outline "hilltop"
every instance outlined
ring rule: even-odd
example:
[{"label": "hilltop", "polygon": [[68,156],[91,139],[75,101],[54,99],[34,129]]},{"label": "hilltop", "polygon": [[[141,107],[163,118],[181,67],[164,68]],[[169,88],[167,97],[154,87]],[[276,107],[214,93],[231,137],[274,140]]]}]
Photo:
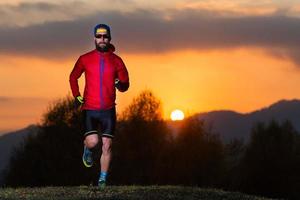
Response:
[{"label": "hilltop", "polygon": [[96,187],[80,186],[76,187],[55,187],[33,188],[18,188],[14,189],[10,188],[0,189],[0,199],[20,200],[18,199],[43,200],[48,200],[52,199],[59,200],[85,200],[89,199],[98,200],[132,200],[136,199],[151,200],[199,200],[222,200],[226,199],[235,200],[245,199],[250,200],[270,200],[269,198],[265,198],[247,195],[236,192],[226,192],[222,190],[212,189],[204,189],[197,187],[171,186],[109,186],[104,189],[100,189]]}]

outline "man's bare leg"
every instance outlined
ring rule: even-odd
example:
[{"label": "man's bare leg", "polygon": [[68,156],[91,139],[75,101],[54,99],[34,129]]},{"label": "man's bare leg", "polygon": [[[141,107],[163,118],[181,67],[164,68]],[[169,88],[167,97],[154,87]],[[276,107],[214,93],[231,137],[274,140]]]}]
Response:
[{"label": "man's bare leg", "polygon": [[101,171],[101,172],[99,180],[99,185],[103,184],[104,183],[105,185],[106,178],[109,168],[112,155],[111,147],[112,145],[112,139],[107,137],[103,137],[102,140],[102,154],[100,159]]}]

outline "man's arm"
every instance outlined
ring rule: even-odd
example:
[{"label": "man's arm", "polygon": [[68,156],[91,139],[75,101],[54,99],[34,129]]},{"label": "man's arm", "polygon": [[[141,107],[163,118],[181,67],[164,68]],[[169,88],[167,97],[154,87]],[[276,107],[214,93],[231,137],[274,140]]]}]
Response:
[{"label": "man's arm", "polygon": [[127,69],[124,63],[121,58],[118,59],[117,70],[117,78],[115,84],[116,88],[121,92],[124,92],[128,90],[129,86],[129,77]]},{"label": "man's arm", "polygon": [[81,60],[81,56],[77,61],[69,77],[69,81],[73,96],[76,98],[76,97],[81,96],[80,94],[78,82],[79,77],[81,76],[84,71],[83,65]]}]

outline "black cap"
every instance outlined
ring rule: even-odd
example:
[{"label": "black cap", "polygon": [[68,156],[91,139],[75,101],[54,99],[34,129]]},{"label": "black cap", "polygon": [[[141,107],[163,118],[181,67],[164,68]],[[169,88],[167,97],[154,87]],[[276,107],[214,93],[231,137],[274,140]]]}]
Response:
[{"label": "black cap", "polygon": [[107,34],[111,40],[111,38],[110,27],[108,25],[104,24],[99,24],[95,26],[94,29],[94,36],[99,33],[100,34]]}]

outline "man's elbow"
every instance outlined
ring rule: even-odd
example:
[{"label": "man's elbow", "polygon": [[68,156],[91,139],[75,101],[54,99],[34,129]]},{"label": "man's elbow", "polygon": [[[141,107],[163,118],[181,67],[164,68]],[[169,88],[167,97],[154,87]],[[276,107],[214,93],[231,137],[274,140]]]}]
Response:
[{"label": "man's elbow", "polygon": [[72,83],[76,82],[77,80],[77,79],[72,72],[69,76],[69,82]]}]

